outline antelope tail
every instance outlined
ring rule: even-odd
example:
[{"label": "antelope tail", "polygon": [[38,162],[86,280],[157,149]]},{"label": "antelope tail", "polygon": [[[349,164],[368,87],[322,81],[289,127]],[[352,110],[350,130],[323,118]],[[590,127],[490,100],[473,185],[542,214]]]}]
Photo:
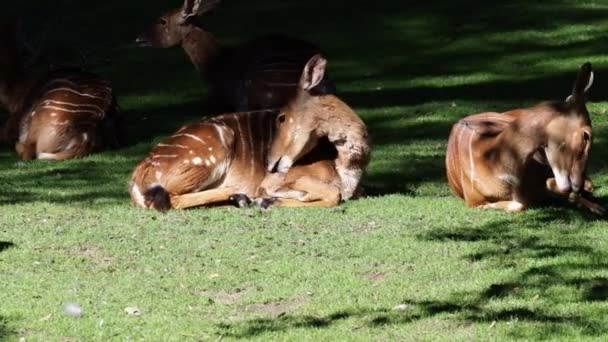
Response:
[{"label": "antelope tail", "polygon": [[155,209],[159,211],[166,211],[172,208],[171,207],[170,194],[160,185],[154,185],[146,190],[143,194],[144,202],[145,200],[146,207]]}]

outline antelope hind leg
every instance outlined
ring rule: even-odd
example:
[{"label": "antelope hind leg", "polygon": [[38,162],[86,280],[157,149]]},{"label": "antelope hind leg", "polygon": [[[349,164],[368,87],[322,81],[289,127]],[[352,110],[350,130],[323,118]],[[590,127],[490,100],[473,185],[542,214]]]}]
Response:
[{"label": "antelope hind leg", "polygon": [[171,196],[171,206],[175,209],[184,209],[218,203],[229,201],[231,196],[236,194],[238,190],[234,188],[229,187],[225,188],[220,188],[205,190],[200,192]]}]

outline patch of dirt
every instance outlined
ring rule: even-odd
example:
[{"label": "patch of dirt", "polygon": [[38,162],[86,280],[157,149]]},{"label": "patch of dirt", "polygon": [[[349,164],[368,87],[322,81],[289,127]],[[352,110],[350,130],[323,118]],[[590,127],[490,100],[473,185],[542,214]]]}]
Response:
[{"label": "patch of dirt", "polygon": [[281,300],[259,304],[252,304],[245,307],[245,311],[255,313],[271,316],[281,316],[285,314],[289,313],[295,310],[309,301],[305,298],[297,298],[291,299]]},{"label": "patch of dirt", "polygon": [[231,291],[217,290],[207,290],[199,291],[198,295],[205,297],[207,297],[214,302],[219,303],[223,305],[233,305],[239,302],[245,295],[253,292],[254,290],[251,288],[246,288],[244,289],[238,288]]},{"label": "patch of dirt", "polygon": [[386,273],[379,271],[372,271],[365,274],[366,278],[373,281],[381,281],[385,279],[386,277]]},{"label": "patch of dirt", "polygon": [[381,227],[380,226],[376,221],[368,221],[370,222],[362,223],[353,223],[352,226],[352,231],[357,234],[363,234],[368,233]]},{"label": "patch of dirt", "polygon": [[107,266],[113,264],[115,260],[113,256],[112,256],[106,251],[97,246],[93,245],[81,245],[72,249],[67,251],[67,255],[74,257],[81,257],[90,260],[96,264],[102,266]]}]

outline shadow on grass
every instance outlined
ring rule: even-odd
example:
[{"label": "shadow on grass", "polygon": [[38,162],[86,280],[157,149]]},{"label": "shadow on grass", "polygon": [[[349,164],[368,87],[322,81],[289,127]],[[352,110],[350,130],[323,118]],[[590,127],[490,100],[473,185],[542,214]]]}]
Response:
[{"label": "shadow on grass", "polygon": [[[520,333],[546,338],[558,338],[565,333],[576,331],[584,336],[595,337],[608,333],[608,322],[604,318],[608,310],[593,303],[608,303],[608,279],[598,275],[608,272],[608,253],[594,246],[573,227],[582,227],[578,224],[583,218],[578,214],[549,209],[487,223],[432,229],[420,234],[418,238],[425,242],[448,242],[479,246],[474,252],[463,256],[465,262],[479,264],[475,267],[506,271],[511,277],[492,282],[479,289],[440,294],[440,298],[416,298],[404,297],[399,308],[368,308],[348,309],[325,315],[297,315],[289,314],[273,318],[256,318],[218,324],[219,332],[227,337],[248,338],[271,332],[279,332],[297,329],[323,329],[347,320],[352,320],[349,324],[355,327],[374,327],[405,324],[426,319],[438,319],[455,321],[461,324],[486,324],[514,322],[527,322],[537,324],[534,329],[525,329],[516,325],[510,326],[508,333],[514,336]],[[527,335],[518,337],[531,338]]]},{"label": "shadow on grass", "polygon": [[0,241],[0,252],[3,252],[5,250],[15,246],[16,245],[12,242],[8,241]]},{"label": "shadow on grass", "polygon": [[[520,0],[505,1],[489,7],[477,0],[433,1],[420,2],[397,0],[386,0],[377,2],[336,0],[331,2],[318,0],[304,1],[266,0],[258,4],[242,1],[224,2],[204,23],[226,45],[235,44],[269,32],[284,32],[317,42],[328,54],[330,70],[338,85],[347,85],[341,96],[355,108],[375,109],[403,106],[404,113],[396,116],[376,116],[366,120],[376,147],[395,145],[403,149],[421,140],[431,144],[442,144],[447,140],[451,124],[464,114],[456,108],[439,122],[396,124],[391,120],[412,119],[424,114],[406,108],[413,105],[456,101],[507,102],[517,106],[566,96],[576,75],[577,63],[564,70],[546,65],[587,57],[591,60],[604,53],[608,12],[605,8],[586,6],[576,1],[551,1],[550,5]],[[170,7],[179,5],[164,1],[128,2],[112,0],[91,4],[68,0],[55,4],[26,1],[7,5],[6,13],[53,17],[55,13],[70,13],[74,15],[62,15],[55,37],[64,40],[58,44],[80,46],[86,50],[110,44],[121,48],[98,50],[101,57],[113,61],[99,70],[111,77],[119,98],[134,95],[183,93],[204,85],[196,78],[194,69],[181,51],[125,47],[137,33]],[[372,195],[398,193],[413,194],[419,185],[429,182],[444,182],[445,174],[442,153],[406,153],[392,166],[374,170],[364,181]],[[159,106],[152,108],[126,107],[129,146],[170,134],[183,123],[196,120],[205,111],[197,102]],[[68,182],[47,183],[48,175],[28,172],[17,177],[21,191],[0,196],[3,203],[37,201],[26,187],[37,186],[44,194],[71,186]],[[90,190],[98,176],[103,181],[111,181],[100,169],[109,165],[90,166],[74,163],[70,167],[88,167],[96,171],[79,173],[81,193],[72,195],[70,201],[86,202],[93,196],[122,197],[113,191]],[[142,159],[148,151],[128,148],[111,154]],[[119,172],[128,174],[134,163],[120,164],[128,169]],[[487,75],[486,79],[467,78],[478,73]],[[343,15],[345,7],[353,9],[348,16]],[[316,13],[312,17],[293,13]],[[273,18],[288,18],[278,23]],[[510,108],[506,107],[485,110],[505,110]],[[54,200],[53,196],[44,196],[45,200]]]}]

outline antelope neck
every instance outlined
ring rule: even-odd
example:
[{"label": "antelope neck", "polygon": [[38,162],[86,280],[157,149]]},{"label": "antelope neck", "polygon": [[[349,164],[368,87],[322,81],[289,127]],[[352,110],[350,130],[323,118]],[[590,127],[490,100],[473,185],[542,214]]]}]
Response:
[{"label": "antelope neck", "polygon": [[540,118],[540,114],[533,111],[519,117],[506,129],[500,135],[497,144],[502,151],[506,151],[505,157],[514,159],[517,165],[524,165],[534,153],[540,149],[546,142],[546,139],[544,130],[548,122],[548,118]]},{"label": "antelope neck", "polygon": [[217,57],[221,51],[221,47],[215,39],[212,34],[194,25],[191,25],[188,31],[184,36],[182,43],[182,47],[192,62],[199,72],[206,72],[208,67]]}]

